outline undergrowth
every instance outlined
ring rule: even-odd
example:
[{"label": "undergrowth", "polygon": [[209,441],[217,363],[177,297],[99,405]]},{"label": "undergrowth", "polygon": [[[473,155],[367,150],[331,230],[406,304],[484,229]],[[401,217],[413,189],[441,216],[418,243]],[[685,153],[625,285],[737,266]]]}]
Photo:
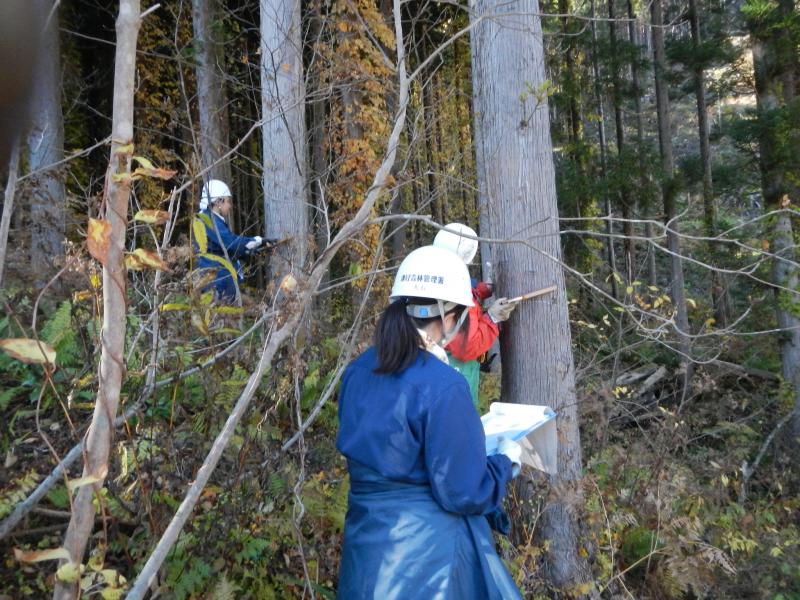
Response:
[{"label": "undergrowth", "polygon": [[[579,545],[594,574],[593,586],[605,598],[677,599],[722,598],[800,599],[800,504],[797,473],[790,443],[779,435],[746,486],[742,478],[742,462],[752,463],[778,419],[791,408],[791,399],[775,381],[705,367],[697,370],[690,400],[682,405],[675,399],[673,376],[634,417],[619,409],[632,401],[636,386],[614,388],[588,370],[579,390],[585,470],[576,507],[584,523]],[[283,453],[280,446],[298,430],[297,410],[307,416],[332,378],[342,346],[333,326],[310,324],[306,337],[282,352],[259,388],[253,403],[159,575],[161,597],[179,600],[195,598],[290,598],[304,596],[334,598],[348,490],[345,463],[335,450],[336,406],[332,398],[300,443]],[[227,359],[185,379],[158,388],[115,438],[110,473],[96,504],[108,517],[107,528],[98,527],[90,543],[95,562],[87,567],[85,596],[121,589],[105,583],[98,575],[104,569],[131,579],[140,570],[172,516],[256,363],[261,341],[261,331]],[[1,405],[4,413],[2,442],[7,468],[0,477],[0,518],[8,514],[52,468],[54,462],[37,433],[34,414],[41,391],[40,427],[58,452],[63,454],[83,433],[67,425],[66,414],[74,424],[86,423],[92,407],[97,346],[93,311],[84,304],[64,302],[45,318],[38,334],[58,350],[58,368],[42,393],[43,371],[0,355]],[[4,547],[0,576],[12,598],[37,598],[50,593],[53,581],[51,564],[19,565],[10,548],[30,550],[59,547],[66,519],[53,516],[69,510],[69,493],[59,484],[41,504],[51,515],[31,514]],[[546,506],[547,487],[536,474],[530,521],[515,523],[517,544],[498,538],[503,556],[527,598],[569,597],[571,593],[549,589],[540,575],[548,545],[538,539],[537,517]],[[159,360],[159,378],[176,375],[210,355],[205,338],[190,330],[191,315],[164,320],[162,335],[167,342]],[[574,316],[576,357],[596,356],[595,349],[614,337],[613,326],[586,327],[603,319]],[[136,345],[129,357],[123,407],[136,400],[143,387],[147,353]],[[675,368],[657,347],[640,346],[620,360],[619,372],[662,363]],[[499,373],[481,377],[481,411],[500,396]],[[22,335],[9,315],[0,322],[0,336]],[[752,364],[752,347],[741,347],[726,359]],[[139,333],[141,320],[130,319],[130,340]],[[763,355],[760,365],[773,359]]]}]

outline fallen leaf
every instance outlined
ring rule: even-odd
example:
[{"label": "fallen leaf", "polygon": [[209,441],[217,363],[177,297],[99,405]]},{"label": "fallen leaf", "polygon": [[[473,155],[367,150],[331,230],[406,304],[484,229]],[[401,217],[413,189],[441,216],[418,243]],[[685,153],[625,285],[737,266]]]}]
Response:
[{"label": "fallen leaf", "polygon": [[159,225],[168,222],[171,217],[171,212],[160,210],[140,210],[133,216],[134,220],[149,224]]},{"label": "fallen leaf", "polygon": [[90,254],[97,260],[105,265],[110,244],[110,238],[112,230],[112,226],[108,221],[89,218],[87,237],[87,248]]},{"label": "fallen leaf", "polygon": [[60,567],[58,569],[56,573],[56,578],[61,581],[67,583],[74,583],[80,578],[80,570],[79,565],[70,562],[64,564]]},{"label": "fallen leaf", "polygon": [[143,168],[152,170],[156,168],[155,167],[152,162],[148,159],[144,157],[140,156],[133,156],[132,159],[141,165]]},{"label": "fallen leaf", "polygon": [[127,254],[125,258],[126,269],[135,270],[142,270],[145,268],[151,268],[159,270],[167,270],[169,266],[155,253],[138,247],[134,252]]},{"label": "fallen leaf", "polygon": [[293,292],[297,286],[297,280],[291,274],[287,274],[282,280],[280,284],[280,287],[284,292],[289,293]]},{"label": "fallen leaf", "polygon": [[4,466],[7,469],[11,467],[16,463],[18,459],[16,455],[10,449],[6,455]]},{"label": "fallen leaf", "polygon": [[199,249],[200,253],[207,253],[207,236],[205,223],[196,217],[192,223],[192,229],[195,241]]},{"label": "fallen leaf", "polygon": [[70,559],[70,554],[64,547],[37,551],[24,551],[14,548],[14,555],[17,561],[27,563],[33,563],[50,560]]},{"label": "fallen leaf", "polygon": [[178,311],[186,310],[190,309],[190,305],[181,303],[168,303],[161,306],[160,309],[161,312]]},{"label": "fallen leaf", "polygon": [[84,290],[82,291],[77,291],[73,293],[72,299],[73,303],[77,303],[88,300],[88,299],[92,298],[93,294],[90,290]]},{"label": "fallen leaf", "polygon": [[54,365],[57,355],[55,350],[48,344],[44,342],[26,338],[9,338],[0,340],[0,348],[12,357],[27,364],[50,364]]},{"label": "fallen leaf", "polygon": [[72,492],[79,487],[95,483],[101,481],[106,477],[107,471],[107,467],[103,467],[100,473],[88,475],[78,478],[69,480],[67,483],[67,488]]},{"label": "fallen leaf", "polygon": [[131,141],[129,144],[123,145],[118,146],[115,151],[115,154],[132,154],[134,150],[134,145]]}]

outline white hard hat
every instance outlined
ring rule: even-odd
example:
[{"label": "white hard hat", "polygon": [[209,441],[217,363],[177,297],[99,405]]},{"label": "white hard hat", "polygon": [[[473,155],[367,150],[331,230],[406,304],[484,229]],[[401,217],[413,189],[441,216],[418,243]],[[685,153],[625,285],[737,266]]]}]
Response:
[{"label": "white hard hat", "polygon": [[229,187],[221,180],[213,179],[206,184],[202,188],[200,203],[200,209],[205,210],[211,204],[213,204],[219,200],[228,197],[232,197]]},{"label": "white hard hat", "polygon": [[468,226],[460,223],[452,223],[445,226],[446,230],[440,230],[434,238],[433,245],[437,247],[446,249],[457,254],[466,264],[470,264],[477,252],[478,248],[478,240],[464,237],[458,234],[463,234],[477,238],[476,232]]},{"label": "white hard hat", "polygon": [[434,246],[426,246],[414,250],[402,261],[395,278],[390,297],[392,301],[401,297],[425,298],[465,306],[473,306],[470,275],[463,260],[453,252]]}]

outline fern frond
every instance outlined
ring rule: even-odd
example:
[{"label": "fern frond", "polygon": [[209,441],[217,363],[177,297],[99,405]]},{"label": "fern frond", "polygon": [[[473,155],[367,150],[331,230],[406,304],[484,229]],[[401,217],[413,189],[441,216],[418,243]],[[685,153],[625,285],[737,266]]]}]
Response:
[{"label": "fern frond", "polygon": [[70,364],[76,360],[78,352],[77,338],[72,319],[72,304],[70,300],[64,300],[46,322],[41,331],[40,338],[51,345],[57,351],[57,362],[62,365]]},{"label": "fern frond", "polygon": [[71,317],[72,305],[70,300],[64,300],[53,314],[49,318],[42,329],[40,334],[40,338],[55,348],[57,347],[59,343],[72,329]]},{"label": "fern frond", "polygon": [[4,518],[11,513],[15,506],[24,500],[28,495],[37,485],[41,478],[39,474],[32,470],[22,476],[12,480],[10,488],[0,491],[0,518]]},{"label": "fern frond", "polygon": [[236,592],[238,591],[238,587],[227,579],[223,573],[221,578],[214,587],[209,597],[209,600],[234,600],[236,596]]}]

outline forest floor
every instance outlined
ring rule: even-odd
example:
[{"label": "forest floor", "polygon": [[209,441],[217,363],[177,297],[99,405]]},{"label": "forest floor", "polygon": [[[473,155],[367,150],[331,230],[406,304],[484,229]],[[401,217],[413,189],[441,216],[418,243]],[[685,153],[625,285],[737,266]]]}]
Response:
[{"label": "forest floor", "polygon": [[[732,339],[717,362],[697,367],[688,396],[682,402],[676,386],[679,373],[673,355],[658,344],[616,334],[618,328],[588,325],[603,322],[601,306],[573,304],[574,343],[580,382],[579,394],[585,473],[575,508],[584,525],[581,545],[594,570],[596,587],[608,598],[766,598],[773,600],[800,598],[800,501],[793,449],[780,433],[765,443],[792,403],[768,368],[775,362],[775,347],[768,338]],[[336,425],[335,401],[329,402],[302,442],[285,453],[279,449],[297,428],[296,409],[307,415],[329,381],[343,346],[332,326],[313,328],[301,353],[285,352],[259,390],[256,400],[160,575],[164,598],[300,598],[308,585],[321,599],[334,597],[348,486],[343,461],[334,448]],[[138,415],[117,433],[110,475],[99,501],[102,506],[92,543],[95,565],[134,578],[155,541],[153,533],[165,528],[256,360],[259,346],[255,339],[232,358],[178,384],[161,388]],[[62,456],[82,434],[68,423],[87,423],[92,407],[93,373],[88,369],[81,334],[57,341],[66,356],[49,389],[41,397],[38,425],[35,410],[41,387],[38,369],[1,358],[4,469],[0,473],[0,516],[5,516],[51,469],[55,462],[42,437]],[[52,588],[54,574],[50,563],[22,565],[14,560],[11,548],[31,550],[58,547],[68,519],[69,499],[65,485],[58,485],[3,545],[0,573],[5,598],[40,598]],[[527,473],[538,490],[532,520],[517,520],[511,540],[498,539],[509,567],[528,598],[555,598],[538,574],[548,548],[537,538],[536,517],[546,506],[547,490],[542,476]],[[84,331],[92,322],[85,307],[64,303],[44,321],[43,338],[80,322]],[[185,324],[175,317],[164,334],[185,346],[173,373],[204,357],[193,349]],[[480,389],[483,406],[499,398],[499,374],[485,375]],[[87,595],[106,588],[100,568],[84,576]],[[140,388],[141,374],[131,369],[124,405],[133,401]],[[746,481],[741,466],[752,464],[763,448],[761,461]],[[31,306],[20,300],[13,310],[21,319]],[[5,319],[2,336],[14,327]]]}]

